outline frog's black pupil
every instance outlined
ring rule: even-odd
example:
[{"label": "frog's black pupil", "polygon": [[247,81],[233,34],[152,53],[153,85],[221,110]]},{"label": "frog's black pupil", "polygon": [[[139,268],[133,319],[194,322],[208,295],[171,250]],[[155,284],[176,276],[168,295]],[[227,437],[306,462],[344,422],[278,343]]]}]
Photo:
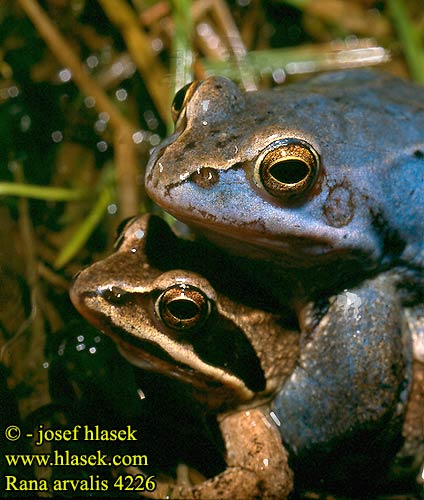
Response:
[{"label": "frog's black pupil", "polygon": [[307,177],[309,173],[309,169],[305,162],[301,160],[290,159],[286,160],[283,160],[275,163],[269,170],[270,175],[280,183],[289,184],[295,184],[302,181]]},{"label": "frog's black pupil", "polygon": [[168,311],[176,318],[182,320],[186,320],[194,318],[199,313],[199,309],[197,305],[193,301],[185,299],[179,299],[171,301],[167,305]]}]

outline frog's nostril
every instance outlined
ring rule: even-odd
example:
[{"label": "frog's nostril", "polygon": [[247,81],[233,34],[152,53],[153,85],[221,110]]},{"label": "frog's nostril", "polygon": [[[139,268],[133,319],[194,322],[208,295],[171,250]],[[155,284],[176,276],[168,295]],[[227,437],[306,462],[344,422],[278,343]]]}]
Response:
[{"label": "frog's nostril", "polygon": [[209,189],[213,187],[219,180],[219,175],[218,171],[208,167],[199,167],[190,177],[191,180],[200,187],[204,189]]},{"label": "frog's nostril", "polygon": [[132,295],[127,291],[117,286],[110,286],[103,289],[98,289],[98,295],[102,296],[105,300],[113,304],[117,305],[122,304],[129,301]]}]

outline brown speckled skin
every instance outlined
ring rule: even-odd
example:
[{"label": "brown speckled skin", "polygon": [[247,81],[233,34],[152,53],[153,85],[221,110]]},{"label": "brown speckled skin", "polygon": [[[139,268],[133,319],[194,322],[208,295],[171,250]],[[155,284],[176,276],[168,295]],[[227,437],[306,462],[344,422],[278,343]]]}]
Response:
[{"label": "brown speckled skin", "polygon": [[[414,361],[413,368],[413,379],[403,427],[403,435],[405,439],[405,443],[399,455],[413,457],[413,466],[421,467],[424,472],[424,364],[418,361]],[[420,477],[420,484],[424,484],[424,477]]]}]

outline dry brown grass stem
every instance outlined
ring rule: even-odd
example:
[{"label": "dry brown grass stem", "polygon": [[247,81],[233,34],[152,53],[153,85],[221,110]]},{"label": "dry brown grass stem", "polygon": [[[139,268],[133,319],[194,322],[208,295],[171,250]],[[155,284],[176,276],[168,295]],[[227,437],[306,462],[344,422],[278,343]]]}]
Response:
[{"label": "dry brown grass stem", "polygon": [[112,23],[118,28],[124,39],[129,52],[141,75],[160,115],[166,123],[170,117],[169,94],[169,79],[165,70],[161,64],[157,54],[152,47],[151,40],[141,29],[140,22],[135,11],[133,11],[127,3],[121,0],[99,0],[99,3]]},{"label": "dry brown grass stem", "polygon": [[[61,63],[71,71],[73,80],[83,93],[94,98],[96,109],[109,115],[109,122],[114,131],[116,154],[116,163],[118,182],[118,194],[120,215],[124,217],[135,214],[138,209],[138,192],[136,187],[137,169],[137,157],[132,139],[132,135],[136,128],[119,110],[104,91],[90,75],[70,45],[35,0],[18,0],[19,4],[31,20],[49,48]],[[120,153],[121,143],[126,152],[124,161],[120,161],[122,154]],[[133,152],[128,153],[131,147]]]},{"label": "dry brown grass stem", "polygon": [[109,116],[111,126],[116,129],[122,129],[135,130],[134,125],[129,122],[112,102],[103,90],[90,75],[70,45],[35,0],[18,0],[19,4],[31,20],[39,33],[52,52],[61,63],[71,71],[73,80],[83,93],[88,96],[92,96],[95,100],[96,109],[100,112],[106,112]]}]

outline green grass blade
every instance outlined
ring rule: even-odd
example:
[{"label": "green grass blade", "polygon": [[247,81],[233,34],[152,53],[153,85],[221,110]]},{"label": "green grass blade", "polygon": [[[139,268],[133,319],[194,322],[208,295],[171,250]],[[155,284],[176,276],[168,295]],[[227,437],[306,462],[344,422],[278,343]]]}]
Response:
[{"label": "green grass blade", "polygon": [[106,213],[108,205],[113,201],[113,189],[107,185],[101,192],[97,201],[88,216],[79,227],[72,237],[62,249],[56,259],[54,266],[57,269],[62,267],[68,263],[84,245],[99,223]]},{"label": "green grass blade", "polygon": [[421,37],[417,30],[412,23],[409,17],[406,9],[405,2],[398,0],[388,0],[387,5],[394,24],[401,42],[403,51],[408,64],[409,70],[412,78],[419,83],[424,85],[424,49]]},{"label": "green grass blade", "polygon": [[39,186],[29,184],[8,182],[0,182],[0,196],[14,196],[49,201],[55,201],[59,202],[68,201],[80,200],[87,196],[87,192],[82,190],[61,188],[57,187]]}]

